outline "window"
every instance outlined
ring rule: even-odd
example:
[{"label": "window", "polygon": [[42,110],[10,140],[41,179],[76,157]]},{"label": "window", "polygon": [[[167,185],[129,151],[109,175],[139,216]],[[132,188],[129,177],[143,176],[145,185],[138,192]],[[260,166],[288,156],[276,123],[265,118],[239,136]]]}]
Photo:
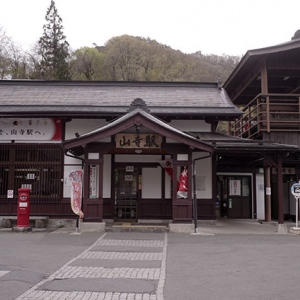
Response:
[{"label": "window", "polygon": [[[31,190],[30,196],[31,202],[40,203],[55,203],[60,202],[60,198],[62,185],[61,183],[62,173],[62,163],[63,154],[60,146],[50,145],[32,145],[28,146],[18,145],[12,145],[8,146],[4,145],[0,147],[0,197],[5,200],[6,199],[10,201],[17,201],[18,188],[30,188]],[[13,191],[13,199],[7,199],[8,191]]]}]

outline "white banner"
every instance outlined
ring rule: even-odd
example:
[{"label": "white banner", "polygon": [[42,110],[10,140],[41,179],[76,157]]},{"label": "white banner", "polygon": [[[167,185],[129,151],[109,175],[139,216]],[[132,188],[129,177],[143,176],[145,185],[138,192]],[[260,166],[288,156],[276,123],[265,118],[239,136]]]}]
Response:
[{"label": "white banner", "polygon": [[73,212],[81,218],[85,217],[81,209],[82,201],[82,184],[83,174],[83,170],[75,170],[70,172],[69,176],[69,180],[70,180],[72,184],[71,197],[71,207]]}]

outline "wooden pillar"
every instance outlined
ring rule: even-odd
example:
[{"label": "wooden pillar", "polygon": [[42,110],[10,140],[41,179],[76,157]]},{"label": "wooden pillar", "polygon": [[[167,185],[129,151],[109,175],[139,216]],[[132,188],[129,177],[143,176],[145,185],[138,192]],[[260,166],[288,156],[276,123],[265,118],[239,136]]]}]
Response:
[{"label": "wooden pillar", "polygon": [[279,153],[277,156],[277,176],[278,186],[277,184],[278,190],[277,189],[278,197],[278,224],[283,224],[284,222],[284,210],[283,191],[283,186],[282,167],[282,157]]},{"label": "wooden pillar", "polygon": [[267,94],[268,92],[268,78],[266,62],[264,60],[261,67],[261,93],[263,94]]},{"label": "wooden pillar", "polygon": [[265,190],[265,220],[266,222],[270,222],[271,220],[271,176],[270,172],[271,168],[268,166],[269,167],[265,167],[264,172]]},{"label": "wooden pillar", "polygon": [[[188,160],[184,161],[178,161],[177,158],[178,153],[173,155],[173,184],[172,205],[173,210],[172,218],[174,222],[191,222],[193,217],[192,212],[192,160],[191,153],[188,154]],[[188,195],[186,199],[178,198],[177,193],[177,178],[179,178],[181,171],[178,169],[187,167],[188,171]]]}]

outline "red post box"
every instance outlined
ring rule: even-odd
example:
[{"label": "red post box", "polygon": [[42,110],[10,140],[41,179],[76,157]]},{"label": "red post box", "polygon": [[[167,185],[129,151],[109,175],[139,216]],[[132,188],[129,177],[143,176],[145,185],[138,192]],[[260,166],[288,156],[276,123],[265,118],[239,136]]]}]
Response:
[{"label": "red post box", "polygon": [[30,189],[26,188],[19,188],[18,191],[18,202],[17,221],[17,227],[29,227],[30,204]]}]

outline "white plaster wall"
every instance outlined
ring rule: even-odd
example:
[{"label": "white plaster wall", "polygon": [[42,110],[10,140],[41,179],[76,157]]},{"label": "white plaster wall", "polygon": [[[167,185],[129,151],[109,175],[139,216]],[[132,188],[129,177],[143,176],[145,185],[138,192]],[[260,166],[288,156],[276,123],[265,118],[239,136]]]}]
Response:
[{"label": "white plaster wall", "polygon": [[[74,157],[69,156],[65,155],[64,158],[64,164],[67,165],[80,165],[82,164],[81,160]],[[83,154],[81,157],[82,158],[84,158]]]},{"label": "white plaster wall", "polygon": [[[79,135],[90,132],[90,131],[95,130],[100,127],[108,123],[103,119],[74,119],[71,121],[66,123],[65,138],[66,140],[75,138],[75,136],[76,131]],[[107,138],[100,141],[104,142],[110,142],[110,137]]]},{"label": "white plaster wall", "polygon": [[265,201],[264,188],[265,190],[264,183],[264,174],[256,174],[256,201],[257,215],[257,219],[260,220],[265,220]]},{"label": "white plaster wall", "polygon": [[196,195],[198,199],[201,199],[212,198],[212,158],[210,157],[205,158],[203,157],[208,156],[208,153],[204,153],[200,152],[201,153],[193,153],[193,159],[199,158],[203,158],[203,159],[195,161],[196,177]]},{"label": "white plaster wall", "polygon": [[169,175],[167,173],[165,176],[165,197],[166,199],[170,199],[171,197],[171,189],[172,191],[171,183],[171,179]]},{"label": "white plaster wall", "polygon": [[159,155],[149,155],[136,154],[132,155],[116,155],[115,158],[115,162],[149,162],[149,163],[153,162],[157,162],[161,161],[161,156]]},{"label": "white plaster wall", "polygon": [[111,155],[104,155],[103,175],[103,197],[106,198],[110,198],[111,196]]},{"label": "white plaster wall", "polygon": [[170,123],[170,125],[178,129],[183,131],[196,132],[210,132],[211,130],[211,124],[206,123],[204,120],[172,120]]},{"label": "white plaster wall", "polygon": [[161,167],[153,168],[149,168],[143,167],[142,170],[142,197],[143,199],[148,198],[152,198],[157,199],[161,198],[161,185],[162,173],[162,169]]},{"label": "white plaster wall", "polygon": [[[182,131],[193,132],[211,132],[211,124],[206,123],[204,120],[172,120],[170,123],[171,126]],[[169,143],[176,143],[178,142],[171,139],[167,138],[166,137],[166,142]]]}]

